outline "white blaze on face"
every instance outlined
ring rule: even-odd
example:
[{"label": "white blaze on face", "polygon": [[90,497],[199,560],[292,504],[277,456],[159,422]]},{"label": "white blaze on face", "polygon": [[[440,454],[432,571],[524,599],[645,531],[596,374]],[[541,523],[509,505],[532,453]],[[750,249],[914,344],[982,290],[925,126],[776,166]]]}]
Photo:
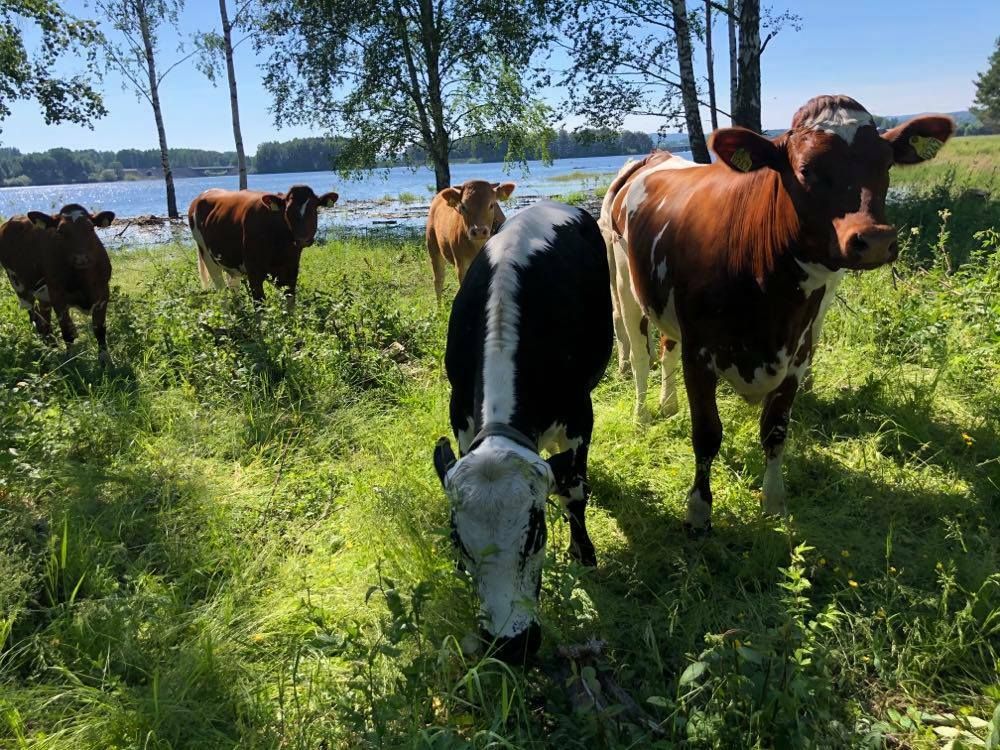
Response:
[{"label": "white blaze on face", "polygon": [[485,248],[493,273],[486,305],[487,318],[484,350],[482,422],[509,423],[515,408],[515,357],[519,341],[520,315],[517,300],[519,270],[527,266],[533,255],[548,248],[554,239],[556,228],[577,220],[580,215],[580,210],[552,203],[539,203],[507,220],[503,231],[490,239]]},{"label": "white blaze on face", "polygon": [[474,581],[480,601],[480,609],[484,627],[493,636],[510,638],[525,631],[536,621],[537,592],[545,555],[545,502],[554,485],[554,479],[547,463],[537,454],[503,437],[493,435],[455,464],[445,477],[445,490],[451,505],[454,530],[461,545],[463,560]]},{"label": "white blaze on face", "polygon": [[827,107],[813,117],[801,123],[800,128],[818,130],[840,136],[846,143],[851,144],[860,128],[868,126],[875,126],[874,120],[868,112],[861,110]]}]

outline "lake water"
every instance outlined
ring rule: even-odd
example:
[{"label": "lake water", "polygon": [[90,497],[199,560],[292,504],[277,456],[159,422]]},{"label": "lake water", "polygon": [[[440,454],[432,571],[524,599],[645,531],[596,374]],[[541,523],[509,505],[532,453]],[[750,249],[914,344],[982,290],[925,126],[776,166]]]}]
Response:
[{"label": "lake water", "polygon": [[[351,228],[390,224],[408,226],[421,226],[434,193],[434,175],[430,169],[398,167],[374,172],[360,180],[345,180],[333,172],[273,174],[252,174],[248,176],[249,188],[282,193],[294,184],[308,184],[318,193],[334,190],[340,194],[340,200],[334,209],[321,212],[321,229],[327,232],[339,226]],[[68,203],[80,203],[93,211],[112,210],[120,218],[148,215],[163,216],[167,213],[163,180],[0,188],[0,216],[7,217],[33,210],[51,212]],[[506,173],[502,163],[472,164],[453,164],[451,181],[456,185],[470,178],[517,182],[513,211],[538,199],[593,188],[608,181],[630,156],[605,156],[557,160],[548,166],[538,161],[528,162],[526,170],[516,166]],[[183,229],[176,226],[164,229],[130,227],[123,231],[119,224],[101,232],[106,245],[147,244],[166,241]],[[194,197],[207,188],[237,189],[237,176],[175,179],[178,208],[183,215]],[[398,200],[402,194],[409,194],[407,201]],[[691,158],[687,152],[678,152],[686,158]]]},{"label": "lake water", "polygon": [[[121,217],[166,214],[165,190],[162,180],[144,180],[132,182],[120,182],[4,188],[0,189],[0,216],[6,217],[32,210],[54,210],[68,203],[78,203],[95,210],[111,210]],[[308,184],[318,193],[334,190],[340,194],[340,200],[373,202],[389,196],[394,198],[408,192],[426,202],[433,196],[434,173],[424,166],[413,171],[402,166],[374,173],[362,180],[345,180],[334,172],[320,172],[277,174],[252,174],[248,176],[249,188],[256,190],[282,192],[293,184]],[[518,183],[517,193],[548,196],[595,186],[594,178],[553,182],[553,177],[563,177],[576,172],[616,172],[628,158],[623,155],[572,159],[561,159],[548,166],[536,161],[529,162],[527,172],[515,167],[510,173],[504,173],[502,163],[474,164],[456,164],[452,166],[452,183],[458,184],[468,179],[511,180]],[[237,176],[175,179],[178,207],[183,213],[197,194],[208,188],[237,189]]]}]

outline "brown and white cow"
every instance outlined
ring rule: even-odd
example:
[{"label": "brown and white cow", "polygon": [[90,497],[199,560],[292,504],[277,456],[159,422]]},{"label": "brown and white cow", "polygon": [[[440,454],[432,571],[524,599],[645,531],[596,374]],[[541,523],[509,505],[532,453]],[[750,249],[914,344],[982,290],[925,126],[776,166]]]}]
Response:
[{"label": "brown and white cow", "polygon": [[0,265],[5,271],[22,307],[26,309],[38,334],[46,341],[52,341],[51,312],[55,310],[64,342],[69,346],[74,342],[77,332],[70,313],[70,307],[90,313],[101,362],[109,365],[111,361],[106,341],[106,319],[111,271],[110,259],[94,227],[108,227],[114,219],[114,212],[106,211],[93,215],[80,205],[70,203],[53,215],[37,211],[11,218],[0,227]]},{"label": "brown and white cow", "polygon": [[508,199],[516,187],[513,182],[493,183],[483,180],[470,180],[457,187],[448,187],[438,193],[432,201],[429,211],[426,233],[426,242],[433,270],[435,291],[439,304],[442,297],[446,262],[455,266],[461,284],[470,265],[492,234],[496,232],[506,219],[499,202]]},{"label": "brown and white cow", "polygon": [[295,185],[284,194],[250,191],[206,190],[194,199],[188,210],[189,225],[198,247],[199,270],[204,288],[237,288],[245,276],[254,301],[263,301],[263,282],[268,277],[290,297],[294,297],[302,249],[313,244],[318,224],[317,208],[334,206],[339,196],[334,191],[317,196],[309,186]]},{"label": "brown and white cow", "polygon": [[[710,140],[719,161],[699,168],[674,156],[654,154],[615,181],[605,222],[617,259],[625,257],[631,281],[625,295],[616,285],[639,402],[644,400],[648,364],[646,327],[648,318],[666,335],[662,366],[668,376],[681,362],[691,410],[696,472],[687,500],[687,526],[694,531],[709,530],[712,498],[709,473],[723,438],[716,402],[716,389],[720,377],[751,402],[764,402],[759,434],[767,462],[763,485],[763,509],[770,514],[784,512],[785,494],[781,462],[792,402],[812,357],[824,313],[846,271],[873,269],[893,261],[898,253],[895,228],[886,222],[885,205],[891,165],[919,163],[933,157],[955,129],[950,117],[935,115],[916,117],[880,135],[870,114],[857,101],[845,96],[818,96],[797,111],[790,130],[773,140],[740,128],[718,129]],[[665,397],[669,411],[677,403],[668,385]]]}]

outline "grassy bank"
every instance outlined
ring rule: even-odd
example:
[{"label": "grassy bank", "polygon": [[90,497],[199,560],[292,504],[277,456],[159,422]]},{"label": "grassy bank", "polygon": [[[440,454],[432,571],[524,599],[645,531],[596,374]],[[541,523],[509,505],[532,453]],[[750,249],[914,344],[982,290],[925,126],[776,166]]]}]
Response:
[{"label": "grassy bank", "polygon": [[[905,247],[898,267],[849,278],[824,330],[814,390],[797,401],[786,466],[792,516],[786,523],[759,518],[758,410],[725,391],[719,403],[727,434],[715,471],[716,533],[694,542],[682,534],[683,500],[693,469],[687,410],[642,432],[631,424],[631,383],[610,371],[597,392],[590,523],[601,565],[589,571],[569,563],[567,525],[553,512],[542,599],[546,642],[539,667],[525,672],[463,655],[461,640],[475,627],[473,595],[454,571],[445,502],[430,461],[435,437],[447,433],[447,388],[441,366],[447,311],[436,309],[424,250],[417,243],[340,241],[306,250],[299,303],[290,317],[275,298],[257,318],[242,295],[201,292],[190,247],[117,254],[109,338],[118,366],[102,373],[89,333],[73,358],[38,345],[11,293],[0,296],[0,744],[17,748],[696,747],[937,747],[964,732],[966,747],[986,738],[1000,695],[1000,241],[1000,211],[976,223],[952,185],[923,186],[895,210]],[[640,722],[634,709],[587,712],[570,700],[601,671],[612,675],[659,728]],[[600,662],[573,673],[555,649],[593,637],[608,642]]]}]

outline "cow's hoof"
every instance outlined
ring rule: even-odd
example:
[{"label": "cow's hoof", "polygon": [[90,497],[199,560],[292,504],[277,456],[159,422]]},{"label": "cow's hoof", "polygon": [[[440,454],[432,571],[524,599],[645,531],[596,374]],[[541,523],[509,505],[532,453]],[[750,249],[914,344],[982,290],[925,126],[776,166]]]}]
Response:
[{"label": "cow's hoof", "polygon": [[98,359],[99,363],[102,367],[107,368],[111,368],[114,366],[114,362],[109,352],[105,350],[99,351]]},{"label": "cow's hoof", "polygon": [[678,414],[679,410],[678,402],[674,399],[660,403],[659,408],[659,412],[662,417],[669,418]]},{"label": "cow's hoof", "polygon": [[582,565],[588,567],[596,567],[597,563],[596,553],[592,544],[581,545],[571,542],[570,546],[568,551],[571,557]]},{"label": "cow's hoof", "polygon": [[634,422],[636,426],[645,428],[651,424],[651,413],[644,407],[640,408],[637,408],[634,413]]},{"label": "cow's hoof", "polygon": [[625,377],[629,377],[631,374],[631,367],[629,361],[619,362],[618,368],[618,372],[620,376]]},{"label": "cow's hoof", "polygon": [[689,539],[702,539],[712,535],[712,525],[710,520],[704,526],[696,527],[686,520],[683,525],[686,534]]}]

